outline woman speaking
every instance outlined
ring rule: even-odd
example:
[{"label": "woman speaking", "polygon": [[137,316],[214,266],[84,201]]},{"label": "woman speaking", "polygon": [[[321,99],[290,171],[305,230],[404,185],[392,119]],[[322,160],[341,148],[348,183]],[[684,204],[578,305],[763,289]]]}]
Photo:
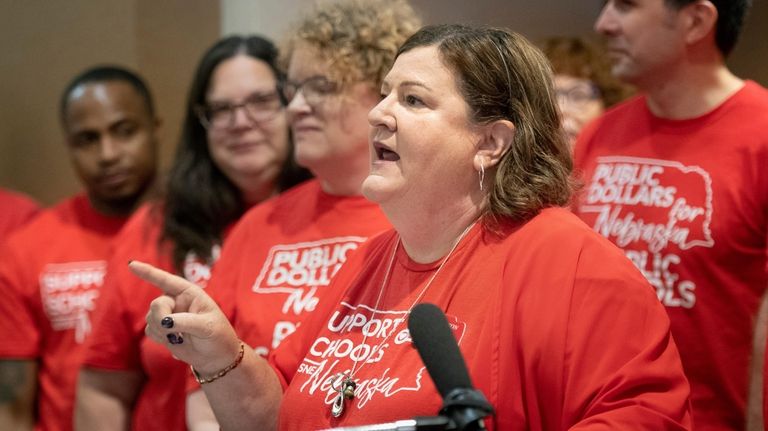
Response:
[{"label": "woman speaking", "polygon": [[[214,302],[199,287],[135,261],[131,269],[166,292],[153,302],[147,317],[147,333],[194,369],[223,429],[316,429],[383,422],[437,413],[442,402],[408,337],[406,322],[416,303],[434,302],[448,317],[475,385],[497,409],[487,428],[502,430],[619,429],[674,430],[691,428],[687,385],[664,311],[652,289],[622,253],[564,209],[572,195],[570,150],[560,126],[549,65],[541,53],[522,37],[504,30],[447,25],[423,28],[403,44],[381,87],[381,102],[369,113],[371,170],[363,185],[364,194],[379,205],[395,228],[365,243],[335,276],[329,293],[304,324],[264,361],[245,348]],[[184,343],[169,345],[168,334],[182,333]]]}]

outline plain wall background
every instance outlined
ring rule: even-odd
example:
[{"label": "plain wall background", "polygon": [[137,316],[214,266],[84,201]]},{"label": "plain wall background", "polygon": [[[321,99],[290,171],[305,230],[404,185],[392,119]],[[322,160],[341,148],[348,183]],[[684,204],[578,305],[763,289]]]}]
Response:
[{"label": "plain wall background", "polygon": [[[81,189],[69,163],[61,136],[57,108],[60,93],[71,78],[86,67],[100,63],[117,63],[137,70],[146,78],[154,93],[159,113],[164,122],[162,133],[162,165],[167,166],[174,152],[180,127],[181,114],[194,68],[202,52],[220,36],[235,33],[258,33],[279,40],[299,13],[311,4],[311,0],[73,0],[62,1],[32,0],[0,0],[0,144],[0,186],[25,192],[45,204],[50,204]],[[536,41],[551,35],[592,35],[592,25],[602,3],[598,0],[411,0],[426,23],[463,22],[509,27]],[[768,2],[755,1],[741,40],[729,62],[736,73],[768,86],[768,44],[764,43],[768,21]]]},{"label": "plain wall background", "polygon": [[50,204],[81,189],[72,170],[60,129],[58,103],[63,89],[76,74],[93,65],[108,63],[121,65],[137,71],[145,78],[153,93],[158,113],[164,123],[161,132],[161,162],[166,166],[176,146],[187,89],[199,56],[221,34],[219,2],[212,0],[75,0],[58,1],[36,0],[0,0],[0,126],[0,186],[25,192],[45,204]]}]

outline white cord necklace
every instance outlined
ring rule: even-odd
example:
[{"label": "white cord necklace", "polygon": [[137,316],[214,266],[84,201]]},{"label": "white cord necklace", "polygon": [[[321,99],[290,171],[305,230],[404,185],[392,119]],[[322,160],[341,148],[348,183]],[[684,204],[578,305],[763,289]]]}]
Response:
[{"label": "white cord necklace", "polygon": [[[359,359],[355,358],[352,369],[347,373],[337,373],[334,380],[341,383],[333,384],[332,388],[338,392],[331,407],[331,414],[337,418],[343,414],[345,400],[352,400],[355,396],[354,391],[357,386],[354,376],[367,362],[363,361],[358,368]],[[440,264],[435,272],[430,278],[406,312],[406,319],[410,314],[412,309],[424,296],[437,275],[441,270],[452,254],[460,242],[476,223],[476,219],[459,235],[452,247]],[[372,311],[371,320],[374,319],[391,273],[397,250],[401,242],[399,235],[393,249],[381,287],[377,297],[375,305]],[[402,319],[397,321],[391,330],[372,352],[380,350],[390,337],[391,333],[395,333]],[[368,336],[365,332],[362,342],[362,345],[366,343]]]}]

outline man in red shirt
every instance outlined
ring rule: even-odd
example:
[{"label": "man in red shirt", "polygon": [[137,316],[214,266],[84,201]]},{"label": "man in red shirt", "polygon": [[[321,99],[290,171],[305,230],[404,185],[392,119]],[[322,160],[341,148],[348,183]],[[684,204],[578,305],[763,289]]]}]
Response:
[{"label": "man in red shirt", "polygon": [[694,423],[698,430],[744,430],[753,321],[768,280],[765,269],[768,231],[768,178],[763,171],[768,164],[768,91],[753,81],[740,80],[727,67],[724,60],[734,46],[750,2],[746,0],[640,0],[631,2],[608,0],[596,23],[596,30],[606,37],[614,75],[641,90],[641,95],[612,109],[582,132],[575,149],[576,166],[582,171],[585,188],[575,210],[586,223],[620,247],[655,287],[658,298],[666,308],[691,389]]},{"label": "man in red shirt", "polygon": [[133,73],[117,67],[98,67],[83,72],[65,89],[61,102],[61,118],[68,151],[74,168],[84,187],[84,192],[62,201],[13,234],[0,252],[0,291],[4,293],[0,306],[0,393],[0,429],[66,430],[72,429],[72,411],[76,379],[84,340],[90,332],[90,314],[99,295],[111,240],[151,187],[156,173],[158,122],[147,86]]}]

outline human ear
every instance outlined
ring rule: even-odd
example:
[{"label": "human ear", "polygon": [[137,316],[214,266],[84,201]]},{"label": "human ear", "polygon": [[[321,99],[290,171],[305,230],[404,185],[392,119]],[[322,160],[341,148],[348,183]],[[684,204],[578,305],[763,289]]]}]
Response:
[{"label": "human ear", "polygon": [[509,149],[513,141],[516,129],[513,123],[507,120],[498,120],[485,126],[486,130],[476,152],[473,163],[476,170],[480,172],[481,168],[485,169],[490,168],[498,164],[501,159]]},{"label": "human ear", "polygon": [[684,23],[686,32],[686,43],[691,44],[695,44],[710,36],[714,37],[718,16],[718,10],[710,0],[698,0],[684,7],[685,19]]}]

